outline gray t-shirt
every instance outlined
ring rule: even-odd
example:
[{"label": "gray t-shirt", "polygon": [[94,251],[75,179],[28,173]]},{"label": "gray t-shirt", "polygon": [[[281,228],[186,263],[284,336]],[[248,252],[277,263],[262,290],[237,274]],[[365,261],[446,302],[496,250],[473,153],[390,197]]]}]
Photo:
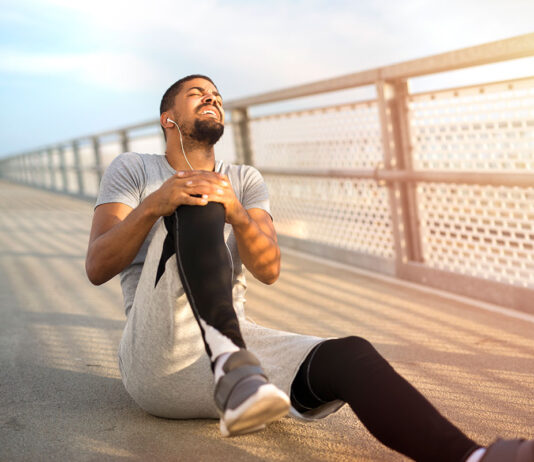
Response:
[{"label": "gray t-shirt", "polygon": [[[166,157],[162,155],[127,152],[116,157],[106,170],[101,181],[100,188],[95,207],[105,203],[119,202],[135,208],[150,194],[156,190],[169,178],[176,172],[167,161]],[[270,213],[267,188],[259,171],[252,166],[231,164],[221,161],[216,161],[215,171],[227,175],[237,198],[246,209],[260,208]],[[122,271],[120,275],[125,310],[127,315],[132,305],[135,293],[149,244],[160,219],[153,227],[131,264]],[[234,270],[233,288],[234,302],[244,302],[244,296],[246,289],[246,283],[243,266],[238,253],[237,245],[231,224],[226,224],[224,231],[226,243],[231,252]]]}]

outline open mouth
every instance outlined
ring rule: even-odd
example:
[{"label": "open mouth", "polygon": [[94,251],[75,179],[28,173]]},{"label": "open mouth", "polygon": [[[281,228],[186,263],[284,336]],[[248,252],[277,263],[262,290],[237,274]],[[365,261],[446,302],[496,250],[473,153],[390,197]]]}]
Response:
[{"label": "open mouth", "polygon": [[201,115],[207,115],[214,118],[218,119],[219,117],[217,113],[213,110],[209,109],[207,109],[200,112]]}]

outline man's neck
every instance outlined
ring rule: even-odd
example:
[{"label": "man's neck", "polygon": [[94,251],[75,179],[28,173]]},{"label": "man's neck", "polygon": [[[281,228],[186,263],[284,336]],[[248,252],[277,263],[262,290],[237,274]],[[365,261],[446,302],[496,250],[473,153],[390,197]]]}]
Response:
[{"label": "man's neck", "polygon": [[186,171],[191,169],[191,167],[195,170],[200,170],[213,171],[215,166],[214,150],[213,146],[189,145],[189,146],[184,143],[184,148],[189,165],[182,151],[181,146],[173,146],[169,144],[167,145],[166,156],[168,162],[177,172],[182,170]]}]

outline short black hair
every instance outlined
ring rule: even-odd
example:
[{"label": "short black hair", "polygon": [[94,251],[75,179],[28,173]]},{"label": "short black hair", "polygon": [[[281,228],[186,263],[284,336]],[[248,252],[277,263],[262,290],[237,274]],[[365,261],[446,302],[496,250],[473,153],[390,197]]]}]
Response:
[{"label": "short black hair", "polygon": [[180,91],[185,83],[190,80],[200,78],[210,81],[216,88],[216,86],[212,79],[204,75],[198,74],[193,74],[182,78],[173,84],[167,89],[162,98],[160,105],[160,115],[164,112],[168,110],[174,105],[174,101],[176,96]]}]

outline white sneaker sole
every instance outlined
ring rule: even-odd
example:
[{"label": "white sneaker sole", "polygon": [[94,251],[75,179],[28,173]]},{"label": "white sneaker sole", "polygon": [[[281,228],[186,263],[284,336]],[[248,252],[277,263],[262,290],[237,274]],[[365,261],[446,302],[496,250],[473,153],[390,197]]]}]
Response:
[{"label": "white sneaker sole", "polygon": [[276,420],[284,416],[289,412],[290,406],[290,401],[286,394],[271,383],[260,386],[256,392],[235,409],[229,409],[224,412],[220,420],[220,430],[223,437],[238,435],[249,433],[263,429],[266,424]]}]

